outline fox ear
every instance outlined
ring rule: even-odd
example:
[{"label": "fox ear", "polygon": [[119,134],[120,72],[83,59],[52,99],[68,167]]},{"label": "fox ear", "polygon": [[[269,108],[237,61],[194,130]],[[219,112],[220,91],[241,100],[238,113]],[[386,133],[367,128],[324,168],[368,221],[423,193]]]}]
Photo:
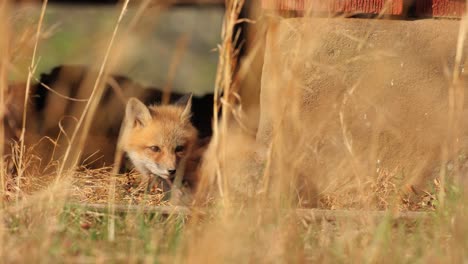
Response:
[{"label": "fox ear", "polygon": [[151,120],[151,114],[147,106],[141,102],[141,101],[136,98],[132,97],[133,98],[130,98],[127,104],[126,109],[125,120],[134,127],[137,125],[146,126],[147,122]]},{"label": "fox ear", "polygon": [[192,93],[185,95],[178,100],[175,104],[183,108],[184,109],[181,115],[181,118],[184,119],[189,119],[191,115],[192,97]]}]

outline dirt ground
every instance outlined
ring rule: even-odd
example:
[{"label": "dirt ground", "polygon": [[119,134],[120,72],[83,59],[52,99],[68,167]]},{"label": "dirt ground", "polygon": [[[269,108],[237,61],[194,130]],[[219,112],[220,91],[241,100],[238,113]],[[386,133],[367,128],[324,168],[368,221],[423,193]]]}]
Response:
[{"label": "dirt ground", "polygon": [[460,55],[457,59],[457,42],[459,38],[460,20],[428,20],[406,21],[357,19],[320,19],[298,18],[273,22],[268,32],[261,90],[261,113],[257,141],[266,148],[272,142],[289,155],[278,156],[277,169],[281,172],[281,166],[298,168],[300,174],[307,174],[319,191],[336,189],[343,191],[343,183],[350,181],[362,187],[362,183],[384,171],[388,172],[400,180],[398,186],[407,186],[415,183],[426,185],[428,177],[443,177],[439,165],[447,164],[448,171],[459,168],[459,162],[465,159],[464,151],[468,143],[466,93],[468,86],[466,64],[467,41],[458,47]]}]

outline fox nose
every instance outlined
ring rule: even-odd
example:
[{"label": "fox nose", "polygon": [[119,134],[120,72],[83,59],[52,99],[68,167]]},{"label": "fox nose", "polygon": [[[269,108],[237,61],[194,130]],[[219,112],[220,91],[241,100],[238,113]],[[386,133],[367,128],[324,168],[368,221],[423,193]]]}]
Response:
[{"label": "fox nose", "polygon": [[174,175],[176,173],[176,169],[169,169],[168,172],[170,175]]}]

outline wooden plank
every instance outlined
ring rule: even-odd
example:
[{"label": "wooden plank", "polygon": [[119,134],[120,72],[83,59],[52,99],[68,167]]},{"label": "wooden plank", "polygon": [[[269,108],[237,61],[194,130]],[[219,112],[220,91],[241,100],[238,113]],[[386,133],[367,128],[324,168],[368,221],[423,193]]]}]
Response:
[{"label": "wooden plank", "polygon": [[307,11],[309,10],[313,12],[324,13],[348,13],[371,14],[379,14],[381,13],[395,15],[403,15],[404,0],[262,0],[262,6],[264,9],[285,11]]},{"label": "wooden plank", "polygon": [[466,10],[466,1],[460,0],[433,0],[432,9],[432,15],[435,17],[460,17],[465,14]]},{"label": "wooden plank", "polygon": [[[305,209],[297,209],[293,211],[285,209],[283,213],[290,213],[295,211],[296,215],[301,218],[312,221],[325,220],[329,221],[348,220],[354,220],[364,218],[374,218],[378,220],[385,217],[389,217],[394,220],[427,220],[435,214],[431,212],[418,212],[412,211],[404,212],[376,211],[344,210]],[[127,205],[114,205],[114,212],[119,214],[124,213],[151,213],[163,215],[175,215],[189,216],[195,212],[203,215],[206,211],[202,208],[191,208],[183,206],[149,206]],[[89,211],[104,213],[109,213],[110,209],[107,204],[73,204],[73,206]]]},{"label": "wooden plank", "polygon": [[[154,4],[163,4],[182,5],[223,5],[225,4],[225,0],[154,0],[153,3]],[[138,4],[138,0],[134,3]]]},{"label": "wooden plank", "polygon": [[449,17],[458,18],[462,16],[466,13],[466,9],[467,1],[465,0],[416,0],[415,5],[415,13],[417,17]]},{"label": "wooden plank", "polygon": [[[116,204],[114,207],[114,213],[151,213],[165,215],[177,214],[178,215],[190,215],[193,211],[187,207],[183,206],[149,206],[129,205]],[[108,204],[70,204],[74,207],[81,208],[85,210],[103,213],[110,213],[111,209]]]},{"label": "wooden plank", "polygon": [[385,217],[389,217],[394,220],[427,220],[435,214],[431,212],[408,211],[402,212],[378,211],[343,210],[333,210],[311,209],[297,209],[296,213],[299,217],[310,220],[319,220],[324,219],[330,221],[358,219],[372,218],[377,219],[382,219]]},{"label": "wooden plank", "polygon": [[[153,0],[150,5],[224,5],[225,0]],[[49,0],[49,4],[59,4],[82,5],[115,5],[121,2],[117,0]],[[43,0],[16,0],[12,3],[31,3],[40,4]],[[138,0],[136,1],[131,1],[129,5],[140,5],[143,0]]]}]

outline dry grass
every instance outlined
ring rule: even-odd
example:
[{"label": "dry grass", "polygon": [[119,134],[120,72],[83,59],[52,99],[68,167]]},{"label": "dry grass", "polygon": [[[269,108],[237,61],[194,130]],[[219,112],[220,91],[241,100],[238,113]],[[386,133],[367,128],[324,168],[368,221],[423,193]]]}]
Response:
[{"label": "dry grass", "polygon": [[[398,103],[391,107],[397,114],[386,113],[373,120],[375,125],[370,136],[358,137],[359,126],[354,114],[374,107],[379,114],[379,93],[366,89],[361,82],[336,82],[339,92],[322,95],[303,86],[305,68],[315,67],[321,73],[304,78],[309,81],[338,72],[349,65],[324,65],[307,59],[320,50],[323,36],[300,34],[308,28],[296,27],[293,22],[275,17],[259,18],[255,25],[256,30],[255,41],[248,43],[248,54],[242,61],[238,61],[236,22],[244,1],[227,1],[217,76],[215,83],[215,110],[223,106],[220,116],[215,116],[213,138],[204,158],[200,188],[194,199],[204,212],[189,215],[150,213],[142,209],[125,213],[115,211],[115,204],[151,206],[168,204],[157,189],[145,194],[143,181],[135,171],[121,176],[111,167],[90,170],[76,164],[102,91],[102,80],[119,61],[119,52],[126,47],[126,34],[139,26],[139,18],[150,1],[143,1],[139,11],[127,26],[117,17],[113,35],[102,37],[109,43],[102,52],[103,60],[96,63],[100,71],[91,88],[91,97],[67,148],[65,161],[50,164],[55,170],[47,174],[39,173],[34,164],[44,161],[34,151],[34,146],[15,145],[10,156],[5,154],[1,164],[0,259],[6,262],[76,262],[175,263],[263,262],[270,263],[335,262],[398,263],[431,262],[466,262],[468,249],[467,210],[465,206],[466,149],[459,138],[463,138],[464,93],[466,73],[456,70],[466,63],[465,35],[467,19],[461,20],[455,59],[447,89],[448,110],[432,120],[444,131],[416,142],[412,134],[401,135],[393,120],[398,119]],[[30,49],[40,44],[41,25],[38,21],[35,45],[14,45],[26,50],[2,49],[10,44],[26,41],[22,34],[13,35],[8,24],[0,26],[0,50],[0,103],[5,104],[8,74],[13,71],[9,64],[19,54],[33,54],[29,71],[31,81],[37,57]],[[387,55],[388,51],[367,52],[365,48],[373,45],[369,39],[377,26],[371,23],[365,38],[360,39],[356,54],[348,63]],[[249,95],[255,97],[260,84],[274,92],[260,95],[263,104],[256,136],[252,125],[257,123],[254,107],[241,105]],[[306,217],[295,211],[299,206],[354,212],[340,217]],[[382,148],[393,146],[395,137],[403,142],[396,164],[377,159]],[[429,211],[434,213],[423,218],[414,217],[397,221],[395,215],[402,211]],[[437,158],[412,151],[419,146],[433,143],[437,148]],[[89,210],[80,204],[108,204],[109,211]],[[265,58],[263,77],[253,70],[262,68],[263,59],[258,60],[259,54],[275,54]],[[381,73],[369,82],[385,78],[387,68],[376,65]],[[0,4],[0,14],[7,16],[10,12],[8,5]],[[304,103],[303,98],[322,100],[317,105]],[[295,34],[281,35],[285,27],[290,27]],[[170,88],[174,73],[172,68],[166,88]],[[127,0],[120,8],[122,17],[127,7]],[[182,53],[175,55],[174,68],[178,62]],[[7,129],[2,121],[0,135]],[[302,37],[299,42],[290,41],[298,36]],[[335,105],[332,112],[326,104]],[[375,218],[374,210],[382,212]],[[277,44],[294,43],[285,47]],[[429,169],[431,178],[424,175]],[[427,135],[427,130],[416,135]],[[414,184],[422,179],[424,184]],[[268,31],[268,39],[262,34]]]}]

